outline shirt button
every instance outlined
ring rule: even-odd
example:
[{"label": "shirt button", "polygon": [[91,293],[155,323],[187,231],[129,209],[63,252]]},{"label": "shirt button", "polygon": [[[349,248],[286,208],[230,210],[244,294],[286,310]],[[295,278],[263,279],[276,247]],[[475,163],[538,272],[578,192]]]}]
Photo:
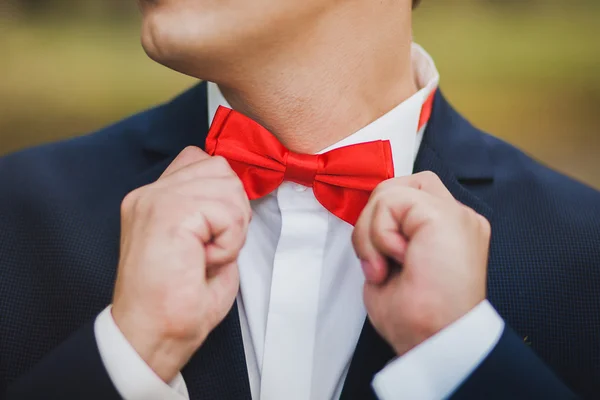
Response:
[{"label": "shirt button", "polygon": [[294,184],[294,190],[297,192],[305,192],[307,189],[307,187],[299,184]]}]

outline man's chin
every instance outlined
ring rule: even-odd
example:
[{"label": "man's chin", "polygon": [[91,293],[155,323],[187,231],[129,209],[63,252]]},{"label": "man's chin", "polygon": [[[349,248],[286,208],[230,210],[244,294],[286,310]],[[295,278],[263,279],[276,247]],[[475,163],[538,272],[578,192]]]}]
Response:
[{"label": "man's chin", "polygon": [[142,11],[159,6],[162,2],[162,0],[137,0],[137,2],[139,6]]},{"label": "man's chin", "polygon": [[142,33],[142,47],[150,59],[174,71],[200,79],[206,79],[205,69],[201,50],[193,48],[194,44],[190,43],[190,39],[186,40],[180,40],[176,35],[171,36],[166,32],[158,32],[155,28],[154,30],[145,28]]}]

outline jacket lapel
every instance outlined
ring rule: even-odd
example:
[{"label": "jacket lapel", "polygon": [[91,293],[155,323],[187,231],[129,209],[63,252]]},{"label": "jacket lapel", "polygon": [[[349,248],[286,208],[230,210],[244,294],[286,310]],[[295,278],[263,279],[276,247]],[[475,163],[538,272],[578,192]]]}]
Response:
[{"label": "jacket lapel", "polygon": [[250,387],[243,345],[237,302],[225,319],[210,335],[182,372],[190,395],[191,400],[213,399],[238,400],[251,399]]},{"label": "jacket lapel", "polygon": [[[430,171],[436,173],[456,199],[492,220],[492,209],[474,193],[492,183],[494,168],[486,146],[486,136],[474,128],[455,111],[438,91],[434,103],[433,112],[415,164],[415,172]],[[238,312],[237,302],[226,318],[211,334],[183,371],[191,399],[250,399],[251,396]],[[139,183],[148,183],[157,178],[175,156],[189,144],[203,147],[208,130],[206,84],[201,83],[163,107],[161,112],[155,113],[147,136],[140,139],[148,152],[148,156],[156,159],[155,167],[146,173]],[[394,352],[378,334],[367,319],[365,323],[353,357],[341,396],[342,400],[376,399],[371,387],[371,382],[375,374],[385,367],[395,356]],[[490,258],[489,269],[493,268],[494,260]]]},{"label": "jacket lapel", "polygon": [[[415,163],[414,173],[431,171],[438,175],[446,187],[457,200],[481,214],[492,221],[493,216],[492,209],[472,191],[493,183],[493,166],[486,150],[485,137],[460,116],[447,102],[439,91],[435,98],[433,112]],[[377,399],[371,387],[371,383],[375,375],[385,367],[396,356],[393,350],[377,332],[367,318],[353,357],[342,393],[341,400]],[[491,258],[488,268],[492,268],[495,262]]]}]

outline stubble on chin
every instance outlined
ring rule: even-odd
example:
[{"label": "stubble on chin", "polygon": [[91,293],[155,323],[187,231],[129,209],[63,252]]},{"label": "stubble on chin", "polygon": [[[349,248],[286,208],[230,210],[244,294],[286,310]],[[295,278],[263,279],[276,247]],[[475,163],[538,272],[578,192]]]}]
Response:
[{"label": "stubble on chin", "polygon": [[153,8],[154,8],[160,5],[161,1],[162,0],[136,0],[137,3],[139,8],[142,12],[148,9]]}]

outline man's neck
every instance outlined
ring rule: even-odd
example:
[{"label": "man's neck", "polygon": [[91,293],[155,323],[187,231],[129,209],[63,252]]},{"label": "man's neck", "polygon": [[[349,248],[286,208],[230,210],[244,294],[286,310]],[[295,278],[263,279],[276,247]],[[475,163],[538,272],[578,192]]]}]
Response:
[{"label": "man's neck", "polygon": [[241,75],[243,79],[218,84],[222,93],[232,107],[252,118],[271,131],[290,150],[300,153],[315,153],[341,140],[377,119],[418,91],[411,60],[411,15],[396,5],[403,2],[372,2],[369,9],[360,9],[349,7],[349,11],[332,15],[330,21],[321,21],[288,51],[254,65],[250,62]]}]

